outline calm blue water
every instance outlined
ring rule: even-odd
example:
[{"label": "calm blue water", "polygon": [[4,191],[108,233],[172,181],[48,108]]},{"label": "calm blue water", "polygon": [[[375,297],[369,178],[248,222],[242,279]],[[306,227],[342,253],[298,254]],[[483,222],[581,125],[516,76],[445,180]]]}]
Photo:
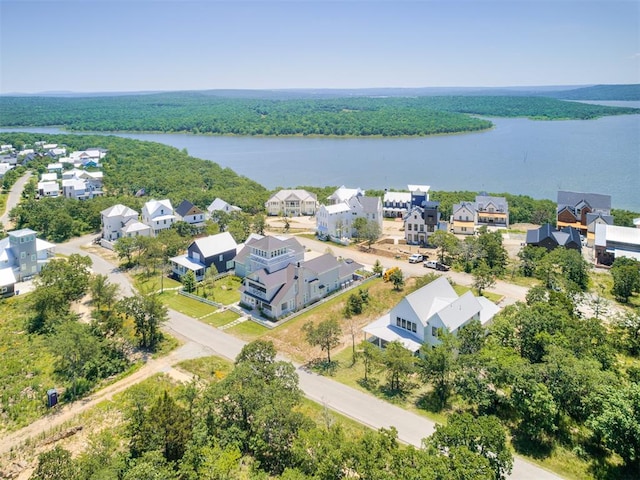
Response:
[{"label": "calm blue water", "polygon": [[[491,118],[496,128],[486,132],[419,138],[378,138],[374,139],[234,137],[200,136],[184,134],[117,134],[124,137],[163,143],[182,149],[186,148],[191,156],[211,160],[257,181],[270,189],[278,187],[344,185],[366,189],[405,188],[407,184],[428,184],[435,190],[482,190],[495,193],[508,192],[555,200],[558,189],[611,194],[613,207],[640,211],[640,115],[606,117],[587,121],[533,121],[526,119]],[[64,133],[54,128],[19,129],[40,133]]]}]

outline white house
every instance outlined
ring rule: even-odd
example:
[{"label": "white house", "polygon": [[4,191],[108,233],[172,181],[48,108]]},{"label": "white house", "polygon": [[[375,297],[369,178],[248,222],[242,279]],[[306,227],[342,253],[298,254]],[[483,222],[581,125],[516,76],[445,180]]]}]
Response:
[{"label": "white house", "polygon": [[379,197],[371,197],[356,195],[343,202],[332,205],[321,205],[316,216],[316,229],[317,233],[320,238],[328,238],[335,241],[342,242],[352,238],[354,234],[354,223],[357,218],[363,218],[369,221],[375,222],[379,227],[381,233],[383,220],[382,203]]},{"label": "white house", "polygon": [[55,197],[59,196],[60,192],[60,187],[57,181],[42,181],[37,183],[38,194],[42,197]]},{"label": "white house", "polygon": [[200,208],[196,206],[188,200],[183,200],[175,209],[175,213],[177,220],[186,222],[197,227],[203,227],[205,219],[205,214]]},{"label": "white house", "polygon": [[47,168],[48,172],[52,172],[61,173],[63,169],[62,163],[58,162],[54,162],[47,165]]},{"label": "white house", "polygon": [[241,211],[241,208],[230,204],[220,198],[216,198],[207,208],[207,211],[209,215],[209,218],[215,218],[217,212],[223,212],[228,214],[233,212],[237,212]]},{"label": "white house", "polygon": [[146,202],[142,210],[142,222],[150,227],[154,236],[158,234],[162,230],[170,228],[176,220],[171,202],[167,199],[161,200],[153,200]]},{"label": "white house", "polygon": [[109,242],[113,242],[123,236],[122,228],[131,220],[138,221],[138,212],[126,206],[118,204],[101,211],[102,234],[102,238]]},{"label": "white house", "polygon": [[50,173],[45,173],[41,174],[41,178],[40,179],[42,182],[57,181],[58,177],[58,174],[54,172]]},{"label": "white house", "polygon": [[371,335],[370,341],[383,348],[389,342],[400,341],[406,348],[415,353],[425,343],[434,346],[439,343],[438,334],[438,329],[447,329],[454,334],[471,321],[476,319],[480,321],[483,326],[487,326],[500,308],[484,297],[476,297],[469,291],[459,297],[445,276],[440,277],[416,291],[408,295],[389,312],[363,329],[365,333]]},{"label": "white house", "polygon": [[[14,291],[11,284],[12,277],[19,282],[23,281],[40,272],[42,268],[55,254],[55,245],[40,239],[36,238],[36,232],[30,229],[22,229],[8,232],[8,236],[0,241],[0,275],[3,284],[0,290],[1,295]],[[12,273],[8,273],[10,269]]]},{"label": "white house", "polygon": [[334,205],[345,202],[356,196],[365,196],[365,191],[359,188],[346,188],[343,184],[331,195],[327,197],[327,205]]},{"label": "white house", "polygon": [[305,190],[297,189],[293,190],[281,190],[275,194],[264,204],[268,215],[298,216],[305,215],[314,215],[318,208],[318,203],[316,195]]},{"label": "white house", "polygon": [[8,164],[10,163],[0,162],[0,178],[2,178],[7,172],[13,168],[14,168],[14,165]]}]

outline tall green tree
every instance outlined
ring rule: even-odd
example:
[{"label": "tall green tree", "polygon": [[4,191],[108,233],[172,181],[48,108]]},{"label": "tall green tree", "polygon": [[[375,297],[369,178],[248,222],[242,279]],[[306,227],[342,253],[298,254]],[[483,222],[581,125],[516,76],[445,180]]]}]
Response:
[{"label": "tall green tree", "polygon": [[122,313],[132,318],[134,322],[136,335],[139,339],[140,346],[153,352],[162,338],[161,326],[168,318],[168,311],[165,305],[162,303],[157,294],[151,294],[144,296],[139,295],[122,299],[118,303],[118,310]]},{"label": "tall green tree", "polygon": [[389,389],[393,392],[401,393],[408,387],[407,382],[409,376],[415,372],[416,366],[416,357],[398,341],[394,341],[387,344],[382,357],[382,364],[385,367],[387,376]]},{"label": "tall green tree", "polygon": [[313,346],[319,346],[322,351],[326,351],[327,355],[327,363],[331,364],[331,358],[330,354],[331,350],[340,344],[340,337],[342,330],[338,322],[335,318],[332,318],[319,322],[317,326],[310,322],[305,323],[302,328],[305,333],[306,339],[309,344]]},{"label": "tall green tree", "polygon": [[451,393],[456,371],[457,348],[458,344],[455,336],[447,330],[441,330],[438,334],[439,343],[433,347],[425,343],[421,348],[422,358],[419,363],[420,374],[425,381],[431,383],[438,398],[441,407],[444,407]]}]

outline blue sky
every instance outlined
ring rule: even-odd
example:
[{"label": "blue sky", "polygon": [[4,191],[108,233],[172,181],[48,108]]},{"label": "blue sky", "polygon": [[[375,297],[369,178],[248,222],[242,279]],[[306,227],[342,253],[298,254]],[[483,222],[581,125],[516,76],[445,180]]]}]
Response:
[{"label": "blue sky", "polygon": [[0,93],[59,91],[85,92],[237,88],[242,89],[487,86],[558,85],[640,83],[640,5],[639,1],[527,0],[493,1],[482,0],[380,1],[212,1],[146,0],[0,1]]}]

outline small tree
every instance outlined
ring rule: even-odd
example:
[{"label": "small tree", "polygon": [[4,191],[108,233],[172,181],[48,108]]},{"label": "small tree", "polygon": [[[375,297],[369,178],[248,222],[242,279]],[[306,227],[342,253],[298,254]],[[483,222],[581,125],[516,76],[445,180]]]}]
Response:
[{"label": "small tree", "polygon": [[370,342],[365,340],[360,345],[361,351],[360,349],[359,356],[363,360],[364,376],[364,381],[367,382],[369,381],[369,376],[374,370],[376,366],[380,364],[382,352],[378,347],[374,345]]},{"label": "small tree", "polygon": [[195,290],[196,286],[196,280],[194,272],[192,270],[188,270],[181,278],[181,282],[186,292],[191,293]]},{"label": "small tree", "polygon": [[399,291],[403,288],[405,283],[404,278],[403,272],[399,269],[396,269],[390,276],[390,280],[393,284],[394,288],[394,290]]},{"label": "small tree", "polygon": [[379,259],[376,259],[376,260],[373,266],[373,273],[378,276],[381,276],[383,272],[383,267]]},{"label": "small tree", "polygon": [[331,318],[318,323],[317,327],[311,322],[305,323],[302,328],[306,335],[306,339],[309,344],[313,346],[319,346],[321,350],[327,352],[327,362],[331,364],[330,350],[340,344],[341,328],[337,320],[333,318]]},{"label": "small tree", "polygon": [[491,269],[487,263],[483,260],[481,260],[478,266],[473,272],[473,286],[478,290],[478,295],[482,295],[483,289],[489,288],[495,284],[495,277]]}]

